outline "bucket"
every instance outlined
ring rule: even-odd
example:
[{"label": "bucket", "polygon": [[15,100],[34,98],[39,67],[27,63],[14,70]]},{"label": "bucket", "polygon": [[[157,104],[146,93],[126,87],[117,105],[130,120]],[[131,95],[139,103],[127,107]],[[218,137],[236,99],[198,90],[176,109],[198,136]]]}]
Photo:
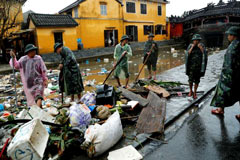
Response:
[{"label": "bucket", "polygon": [[33,159],[36,160],[41,160],[43,157],[47,144],[49,136],[49,135],[46,129],[43,125],[40,119],[35,119],[25,124],[21,127],[19,129],[10,144],[7,151],[8,156],[12,158],[14,160],[20,160],[18,159],[25,160]]}]

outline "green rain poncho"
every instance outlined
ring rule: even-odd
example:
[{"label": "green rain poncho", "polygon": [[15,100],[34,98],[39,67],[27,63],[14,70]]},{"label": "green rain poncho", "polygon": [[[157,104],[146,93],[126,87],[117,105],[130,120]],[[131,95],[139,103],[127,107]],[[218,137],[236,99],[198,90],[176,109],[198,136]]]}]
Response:
[{"label": "green rain poncho", "polygon": [[239,95],[240,87],[240,41],[238,40],[234,40],[229,46],[226,52],[224,59],[224,61],[221,74],[220,79],[217,86],[214,97],[213,98],[211,104],[211,106],[220,107],[222,108],[231,106],[235,104],[236,102],[240,101],[240,93]]},{"label": "green rain poncho", "polygon": [[64,92],[68,95],[80,94],[84,89],[84,88],[81,75],[80,70],[77,63],[76,59],[73,53],[70,49],[66,47],[62,47],[62,50],[60,54],[62,58],[62,60],[61,64],[63,64],[63,69],[64,87]]},{"label": "green rain poncho", "polygon": [[195,46],[192,51],[191,54],[188,53],[190,49],[192,46],[192,44],[190,44],[185,54],[186,61],[185,62],[186,69],[186,73],[189,77],[189,82],[192,83],[192,80],[193,82],[198,84],[200,82],[200,78],[204,76],[205,74],[207,65],[208,57],[207,53],[203,44],[201,43],[204,49],[204,53],[203,54],[199,47]]},{"label": "green rain poncho", "polygon": [[128,78],[129,78],[128,62],[129,57],[133,56],[132,55],[132,50],[130,46],[131,45],[125,44],[125,46],[121,46],[121,44],[117,44],[119,45],[116,45],[114,53],[114,59],[118,61],[121,57],[124,51],[127,51],[127,53],[121,62],[117,67],[114,73],[114,76],[118,79],[121,72],[121,70],[123,70],[125,74],[125,77]]},{"label": "green rain poncho", "polygon": [[154,41],[147,41],[146,43],[145,41],[144,50],[144,57],[146,58],[148,51],[149,53],[151,49],[153,44],[155,44],[155,46],[152,51],[150,56],[147,62],[148,65],[148,63],[152,64],[157,63],[158,55],[158,47],[156,42]]}]

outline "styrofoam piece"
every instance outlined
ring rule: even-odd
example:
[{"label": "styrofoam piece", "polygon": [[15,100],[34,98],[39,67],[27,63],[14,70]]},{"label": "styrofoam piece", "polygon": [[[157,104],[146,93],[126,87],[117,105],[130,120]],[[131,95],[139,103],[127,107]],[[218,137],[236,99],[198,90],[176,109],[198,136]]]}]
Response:
[{"label": "styrofoam piece", "polygon": [[123,148],[122,148],[118,150],[113,151],[109,153],[108,160],[139,160],[143,159],[142,155],[131,145],[128,146]]},{"label": "styrofoam piece", "polygon": [[109,63],[109,58],[104,58],[104,63]]},{"label": "styrofoam piece", "polygon": [[47,144],[49,136],[49,135],[46,129],[43,125],[40,119],[35,119],[25,124],[21,127],[19,129],[10,144],[7,151],[8,156],[12,158],[14,160],[41,160],[43,157]]},{"label": "styrofoam piece", "polygon": [[173,57],[176,58],[178,57],[178,53],[173,53]]},{"label": "styrofoam piece", "polygon": [[24,109],[15,117],[18,119],[23,119],[27,116],[27,112],[29,112],[25,109]]},{"label": "styrofoam piece", "polygon": [[55,121],[55,117],[52,116],[48,113],[40,108],[41,107],[36,106],[32,106],[30,110],[29,109],[29,114],[26,114],[28,115],[24,118],[27,119],[33,119],[31,118],[35,119],[37,118],[43,121],[54,123]]}]

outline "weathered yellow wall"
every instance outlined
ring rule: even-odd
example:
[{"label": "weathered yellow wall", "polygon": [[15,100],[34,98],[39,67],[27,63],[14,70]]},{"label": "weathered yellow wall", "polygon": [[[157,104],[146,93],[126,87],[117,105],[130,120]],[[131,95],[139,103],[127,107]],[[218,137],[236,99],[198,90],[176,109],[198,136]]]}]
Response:
[{"label": "weathered yellow wall", "polygon": [[32,22],[33,21],[30,21],[29,28],[31,29],[35,29],[36,45],[39,49],[39,53],[42,54],[51,53],[55,52],[53,48],[55,43],[54,36],[54,32],[58,32],[59,31],[63,32],[63,44],[72,50],[77,50],[77,36],[76,27],[38,27],[36,28]]},{"label": "weathered yellow wall", "polygon": [[83,45],[85,49],[88,48],[93,48],[104,47],[105,42],[104,41],[104,30],[118,30],[118,42],[119,42],[121,37],[123,34],[122,22],[119,20],[97,20],[83,19],[77,21],[81,23],[80,24],[77,28],[78,32],[78,38],[81,38],[82,40]]},{"label": "weathered yellow wall", "polygon": [[[93,48],[104,47],[104,30],[108,30],[113,29],[118,30],[118,41],[120,41],[120,39],[123,34],[123,28],[122,13],[121,4],[120,4],[114,0],[87,0],[78,6],[79,10],[78,14],[80,18],[75,18],[74,12],[74,8],[73,11],[73,16],[79,25],[77,28],[77,38],[81,38],[84,46],[84,48]],[[102,3],[106,3],[107,7],[107,15],[101,15],[100,5],[100,1]]]},{"label": "weathered yellow wall", "polygon": [[37,44],[39,49],[39,53],[41,54],[48,53],[53,53],[54,51],[53,47],[55,43],[54,36],[54,32],[59,31],[63,31],[63,44],[72,50],[77,50],[76,28],[75,27],[67,28],[63,28],[57,27],[59,28],[38,28],[36,29],[37,39]]},{"label": "weathered yellow wall", "polygon": [[[140,2],[139,0],[135,1],[129,0],[123,0],[123,4],[124,20],[125,20],[124,25],[124,33],[126,33],[126,26],[131,25],[137,26],[138,28],[138,41],[141,42],[145,41],[148,39],[148,35],[144,35],[144,25],[154,25],[154,32],[155,30],[155,25],[161,25],[166,26],[166,4],[162,3],[161,2],[162,8],[162,14],[160,17],[158,14],[158,4],[160,3],[152,2]],[[130,13],[126,12],[126,2],[135,2],[135,7],[136,12],[134,13]],[[140,5],[142,3],[147,4],[147,14],[141,14],[141,10]],[[155,35],[155,40],[162,40],[169,39],[166,35]]]}]

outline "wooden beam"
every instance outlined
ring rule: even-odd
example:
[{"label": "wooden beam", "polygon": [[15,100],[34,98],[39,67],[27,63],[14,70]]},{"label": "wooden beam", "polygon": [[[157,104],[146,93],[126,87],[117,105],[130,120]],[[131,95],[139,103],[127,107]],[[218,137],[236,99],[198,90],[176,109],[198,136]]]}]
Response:
[{"label": "wooden beam", "polygon": [[166,100],[165,98],[161,98],[156,94],[155,93],[150,91],[147,99],[149,100],[149,103],[147,107],[143,109],[139,117],[136,127],[137,133],[156,133],[154,132],[160,133],[164,133],[164,126],[166,114]]},{"label": "wooden beam", "polygon": [[134,93],[128,90],[121,87],[119,88],[122,93],[123,96],[131,100],[138,101],[140,106],[145,107],[149,104],[149,101],[146,99],[142,97],[141,96]]}]

